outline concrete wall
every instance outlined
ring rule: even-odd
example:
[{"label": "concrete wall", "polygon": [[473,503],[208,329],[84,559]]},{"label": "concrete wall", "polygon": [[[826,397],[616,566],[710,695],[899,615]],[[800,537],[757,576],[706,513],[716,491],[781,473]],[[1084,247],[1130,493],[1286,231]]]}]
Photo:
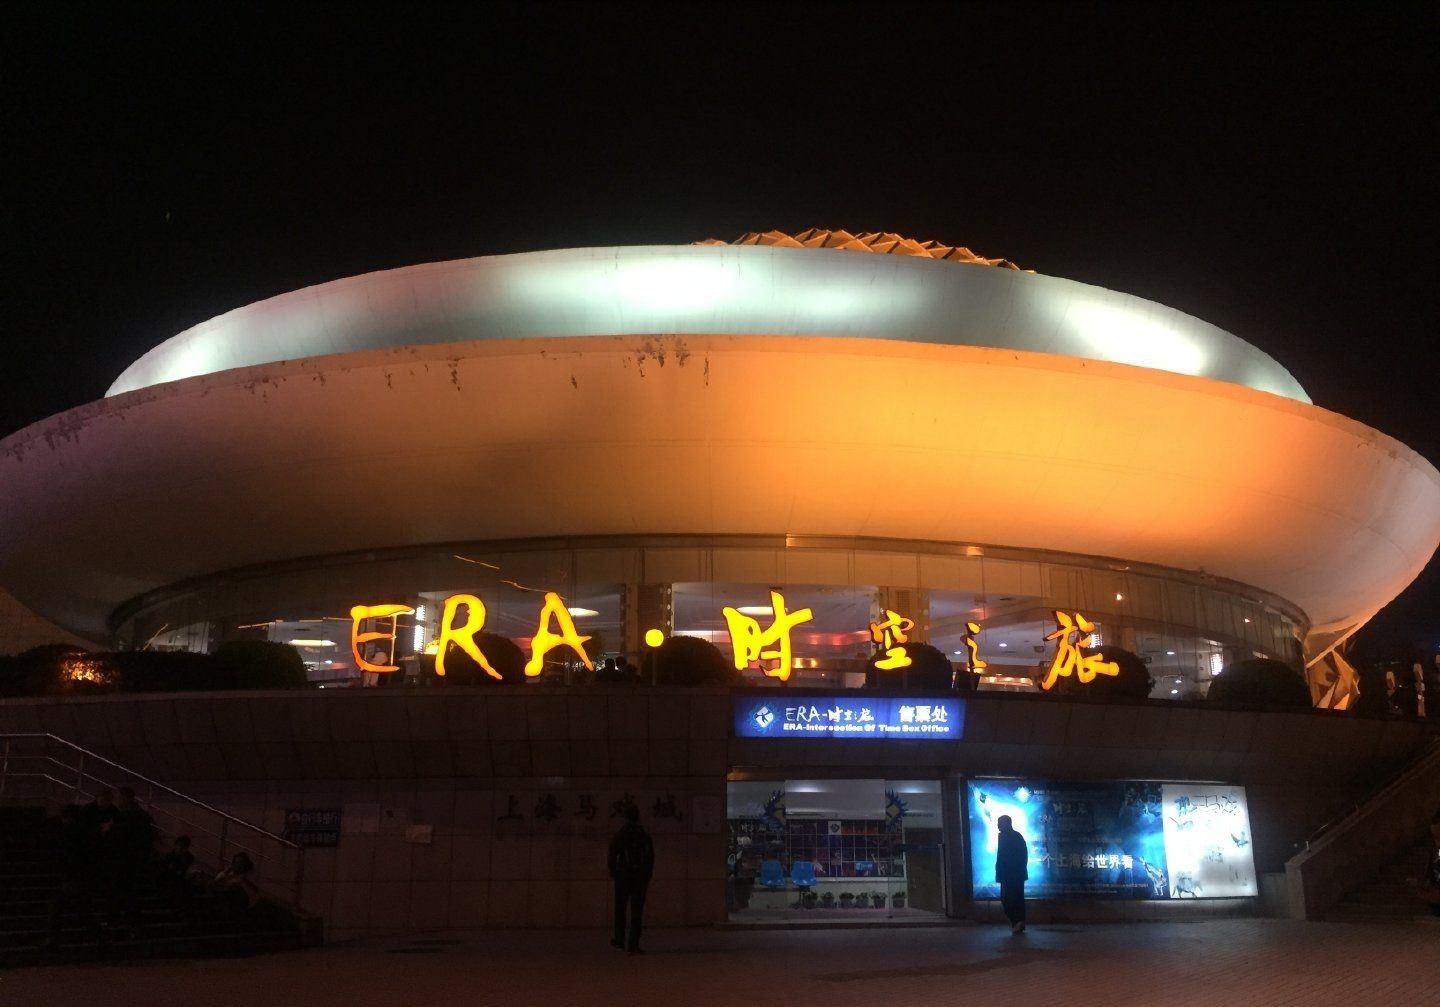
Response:
[{"label": "concrete wall", "polygon": [[[724,919],[725,780],[732,769],[781,778],[814,775],[954,778],[956,774],[1031,775],[1056,779],[1219,779],[1247,785],[1259,871],[1278,870],[1296,842],[1425,744],[1423,726],[1395,721],[1369,721],[1321,712],[1269,713],[1224,711],[1173,703],[1118,705],[999,695],[972,696],[961,743],[730,739],[730,695],[726,690],[588,687],[220,693],[0,701],[0,732],[50,732],[273,831],[282,831],[286,808],[342,809],[341,845],[306,853],[305,906],[326,918],[329,939],[389,931],[448,927],[605,925],[611,908],[604,853],[618,820],[612,806],[631,795],[656,839],[657,869],[646,919],[655,925],[706,924]],[[430,826],[428,843],[410,834],[410,826]]]}]

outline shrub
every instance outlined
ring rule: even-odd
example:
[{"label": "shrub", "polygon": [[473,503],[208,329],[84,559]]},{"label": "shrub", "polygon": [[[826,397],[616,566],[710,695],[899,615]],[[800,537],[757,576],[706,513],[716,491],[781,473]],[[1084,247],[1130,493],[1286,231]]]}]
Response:
[{"label": "shrub", "polygon": [[231,687],[217,683],[214,660],[210,655],[179,651],[175,652],[143,651],[112,652],[103,656],[116,672],[115,687],[124,692],[158,692],[207,691]]},{"label": "shrub", "polygon": [[237,641],[223,645],[215,655],[186,652],[149,651],[89,652],[75,646],[58,644],[38,647],[0,663],[0,694],[11,696],[33,696],[104,692],[174,692],[266,688],[303,688],[308,683],[303,662],[293,646],[262,641]]},{"label": "shrub", "polygon": [[1105,645],[1096,649],[1105,661],[1117,664],[1119,672],[1117,676],[1098,675],[1091,683],[1082,687],[1091,695],[1144,699],[1149,697],[1155,683],[1145,662],[1139,655],[1117,646]]},{"label": "shrub", "polygon": [[47,695],[61,692],[61,664],[66,658],[89,653],[82,648],[72,645],[59,643],[40,645],[0,662],[0,696],[19,697]]},{"label": "shrub", "polygon": [[[475,643],[505,684],[516,684],[525,682],[524,667],[527,660],[522,649],[508,638],[494,634],[482,632],[475,635]],[[446,675],[439,681],[448,686],[467,686],[491,684],[497,682],[482,666],[452,642],[448,644],[445,660]],[[436,657],[428,655],[423,658],[422,668],[429,674],[434,675]]]},{"label": "shrub", "polygon": [[1300,707],[1309,708],[1312,704],[1309,688],[1303,677],[1288,665],[1273,659],[1264,658],[1244,660],[1226,667],[1220,676],[1212,681],[1206,698],[1209,703],[1223,705]]},{"label": "shrub", "polygon": [[654,680],[658,685],[689,686],[732,686],[742,684],[743,678],[721,651],[708,641],[696,637],[674,636],[666,639],[661,646],[650,651],[643,661],[642,678],[647,678],[653,662]]},{"label": "shrub", "polygon": [[1097,648],[1083,648],[1082,656],[1099,655],[1104,661],[1116,663],[1119,673],[1115,676],[1097,674],[1089,683],[1081,683],[1076,675],[1059,678],[1050,693],[1071,697],[1099,696],[1138,699],[1148,698],[1155,683],[1143,658],[1134,653],[1115,645],[1104,645]]},{"label": "shrub", "polygon": [[296,648],[288,644],[258,640],[234,640],[221,645],[211,658],[212,665],[211,676],[216,683],[211,687],[221,689],[272,689],[305,688],[308,683],[304,661]]},{"label": "shrub", "polygon": [[876,667],[877,660],[883,659],[883,652],[879,652],[871,657],[867,664],[867,685],[882,688],[900,687],[907,690],[924,691],[950,690],[954,684],[955,671],[945,654],[930,644],[912,642],[904,645],[911,664],[903,669],[885,670]]}]

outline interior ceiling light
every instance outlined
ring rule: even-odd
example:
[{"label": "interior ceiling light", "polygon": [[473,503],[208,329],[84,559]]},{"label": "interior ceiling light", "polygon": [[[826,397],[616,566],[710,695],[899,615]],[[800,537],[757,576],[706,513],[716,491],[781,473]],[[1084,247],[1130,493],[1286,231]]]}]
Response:
[{"label": "interior ceiling light", "polygon": [[575,606],[567,608],[567,612],[572,616],[576,618],[585,618],[597,616],[599,611],[583,607]]},{"label": "interior ceiling light", "polygon": [[332,647],[336,646],[335,642],[327,639],[313,639],[299,638],[286,641],[289,645],[297,647],[307,647],[311,648],[328,647]]},{"label": "interior ceiling light", "polygon": [[752,616],[773,615],[773,608],[768,605],[751,605],[738,607],[737,611],[742,614]]}]

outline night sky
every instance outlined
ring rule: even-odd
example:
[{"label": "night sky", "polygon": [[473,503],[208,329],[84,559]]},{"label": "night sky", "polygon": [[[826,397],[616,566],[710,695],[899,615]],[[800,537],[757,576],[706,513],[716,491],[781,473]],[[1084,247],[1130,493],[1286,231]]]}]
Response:
[{"label": "night sky", "polygon": [[[130,361],[179,330],[254,300],[360,272],[450,258],[570,246],[685,242],[773,228],[879,230],[959,244],[1048,273],[1134,293],[1193,313],[1264,349],[1290,370],[1318,403],[1375,427],[1440,461],[1436,174],[1437,14],[1433,5],[1328,7],[954,6],[882,14],[879,6],[465,6],[46,3],[3,8],[4,295],[0,311],[6,365],[0,434],[97,397]],[[1360,653],[1383,657],[1411,645],[1440,648],[1440,561],[1363,633]]]}]

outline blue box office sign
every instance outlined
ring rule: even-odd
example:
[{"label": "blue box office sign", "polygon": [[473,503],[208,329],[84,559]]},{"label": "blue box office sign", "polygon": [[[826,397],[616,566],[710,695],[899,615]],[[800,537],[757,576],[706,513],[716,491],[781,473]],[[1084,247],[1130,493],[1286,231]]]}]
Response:
[{"label": "blue box office sign", "polygon": [[736,737],[761,738],[837,737],[863,739],[893,739],[958,740],[963,737],[965,702],[959,698],[816,696],[751,696],[734,698],[734,732]]}]

